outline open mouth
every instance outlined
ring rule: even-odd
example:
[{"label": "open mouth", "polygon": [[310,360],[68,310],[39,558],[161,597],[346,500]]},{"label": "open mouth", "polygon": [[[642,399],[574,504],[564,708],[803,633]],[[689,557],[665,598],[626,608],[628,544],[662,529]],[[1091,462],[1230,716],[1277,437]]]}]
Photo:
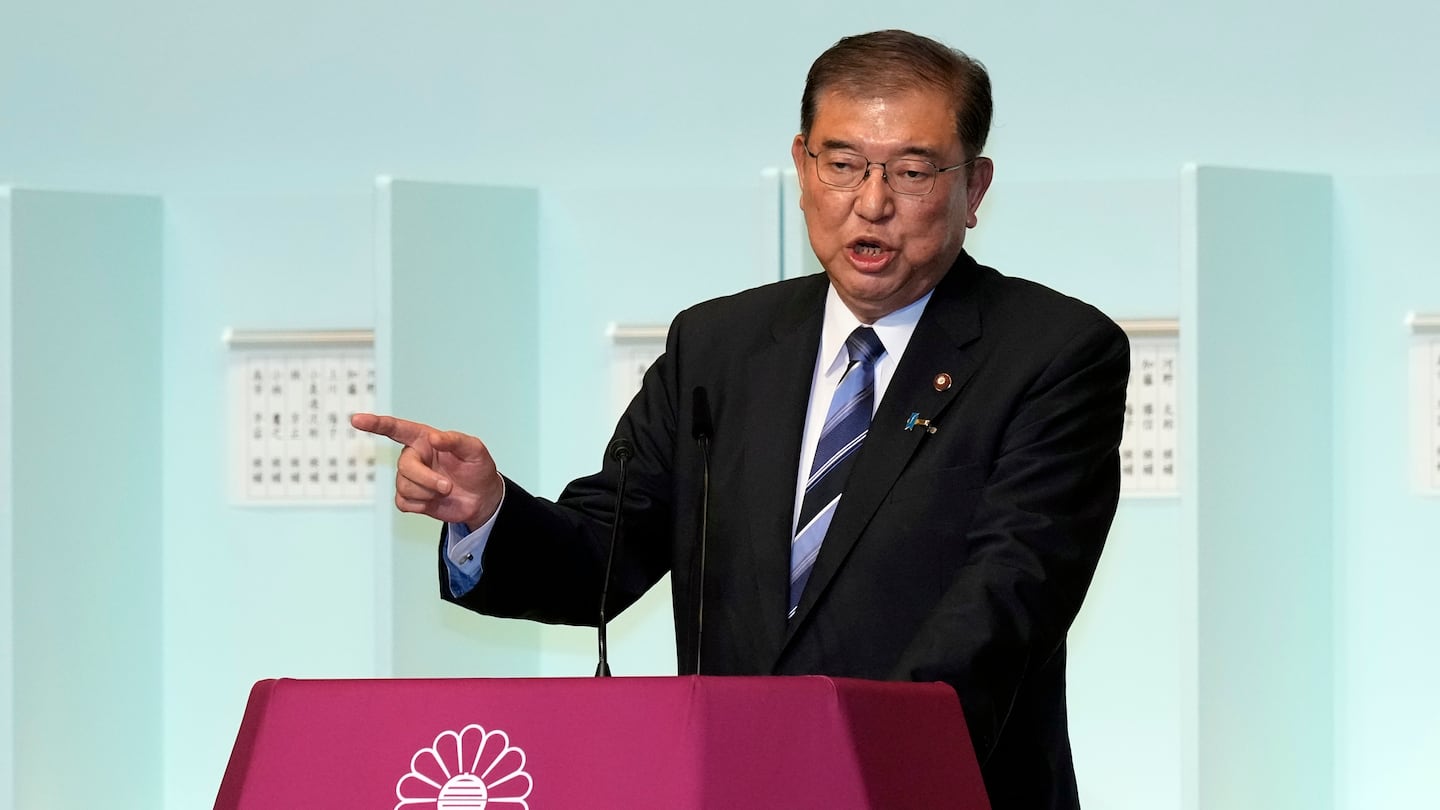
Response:
[{"label": "open mouth", "polygon": [[851,263],[858,269],[865,271],[878,271],[888,265],[896,253],[893,247],[877,239],[861,238],[851,242],[847,245]]}]

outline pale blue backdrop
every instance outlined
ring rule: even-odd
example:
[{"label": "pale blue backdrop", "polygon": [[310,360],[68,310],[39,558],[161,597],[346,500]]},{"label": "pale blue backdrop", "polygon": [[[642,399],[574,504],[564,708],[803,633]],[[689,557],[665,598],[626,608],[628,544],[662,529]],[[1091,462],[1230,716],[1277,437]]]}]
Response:
[{"label": "pale blue backdrop", "polygon": [[[212,802],[250,682],[267,676],[386,676],[390,658],[383,565],[373,547],[380,517],[366,509],[245,510],[227,502],[223,328],[373,327],[377,317],[375,176],[528,187],[539,191],[538,466],[534,488],[549,493],[593,465],[610,430],[608,399],[606,322],[662,323],[685,304],[761,282],[760,170],[787,164],[805,68],[836,37],[881,27],[906,27],[943,39],[983,60],[994,74],[996,187],[973,246],[980,258],[1088,299],[1120,318],[1179,314],[1180,166],[1187,161],[1330,174],[1333,186],[1332,274],[1334,487],[1311,505],[1334,520],[1317,553],[1332,563],[1333,757],[1314,772],[1344,810],[1425,806],[1440,748],[1434,573],[1440,566],[1440,504],[1408,489],[1404,313],[1440,310],[1440,275],[1428,240],[1440,215],[1439,5],[1416,0],[1027,3],[687,2],[586,3],[447,0],[216,4],[161,0],[4,3],[0,15],[0,181],[17,187],[145,194],[164,199],[158,431],[160,506],[122,527],[105,526],[95,492],[67,492],[51,526],[58,557],[67,533],[90,531],[103,542],[136,544],[133,562],[100,556],[119,576],[160,588],[127,619],[149,664],[126,672],[93,700],[159,694],[158,713],[132,737],[85,741],[131,763],[146,806],[183,810]],[[1182,808],[1184,613],[1176,603],[1180,511],[1174,501],[1126,501],[1076,638],[1073,705],[1082,789],[1091,808]],[[13,721],[25,701],[62,704],[62,682],[34,684],[0,702],[0,807],[78,809],[82,795],[56,789],[69,771],[16,772],[28,744]],[[668,665],[666,617],[652,610],[623,618],[617,671],[661,671]],[[588,633],[545,629],[531,674],[581,674],[591,666]],[[6,547],[0,578],[7,604],[88,599],[63,573],[22,581]],[[484,375],[487,346],[462,339],[396,360],[433,374]],[[27,474],[63,482],[67,458],[0,475],[6,512]],[[14,654],[26,615],[5,610],[3,686],[27,668]],[[435,300],[435,318],[486,319],[485,300]],[[4,427],[34,393],[11,388],[6,357]],[[79,714],[52,733],[62,740],[87,733]]]}]

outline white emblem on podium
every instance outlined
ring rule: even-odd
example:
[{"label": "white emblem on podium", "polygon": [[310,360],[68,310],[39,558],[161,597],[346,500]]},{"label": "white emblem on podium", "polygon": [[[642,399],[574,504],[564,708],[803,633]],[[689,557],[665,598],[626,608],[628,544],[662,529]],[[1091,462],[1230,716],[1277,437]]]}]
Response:
[{"label": "white emblem on podium", "polygon": [[533,788],[532,778],[525,770],[526,756],[522,749],[510,745],[508,735],[502,730],[487,731],[479,725],[471,724],[458,731],[445,731],[438,735],[431,746],[416,752],[410,762],[410,772],[397,781],[395,810],[406,808],[434,808],[438,810],[528,810],[527,799]]}]

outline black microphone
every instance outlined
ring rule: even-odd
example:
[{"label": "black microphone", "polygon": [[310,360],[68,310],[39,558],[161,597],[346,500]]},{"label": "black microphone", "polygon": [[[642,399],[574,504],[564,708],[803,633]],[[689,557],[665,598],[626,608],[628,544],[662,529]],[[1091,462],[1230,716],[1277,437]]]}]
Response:
[{"label": "black microphone", "polygon": [[699,533],[698,538],[697,563],[693,570],[693,580],[696,584],[694,603],[694,672],[698,675],[701,670],[701,648],[703,637],[703,616],[707,538],[708,530],[708,498],[710,483],[709,443],[713,433],[713,423],[706,388],[698,386],[692,390],[693,405],[692,435],[698,446],[702,457],[702,483]]},{"label": "black microphone", "polygon": [[621,532],[622,509],[626,478],[626,463],[634,454],[632,444],[625,438],[615,438],[607,450],[607,455],[619,464],[619,478],[616,489],[616,497],[611,536],[606,562],[599,608],[598,637],[598,661],[595,677],[611,677],[611,671],[608,664],[606,631],[608,594],[611,580],[613,563],[616,549]]}]

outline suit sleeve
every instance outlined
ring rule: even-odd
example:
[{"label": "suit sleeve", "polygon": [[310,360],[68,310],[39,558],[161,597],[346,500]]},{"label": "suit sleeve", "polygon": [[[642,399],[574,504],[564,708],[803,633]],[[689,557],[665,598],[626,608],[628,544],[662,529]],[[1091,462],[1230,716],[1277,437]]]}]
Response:
[{"label": "suit sleeve", "polygon": [[[556,502],[533,495],[506,477],[506,496],[483,555],[483,574],[474,588],[459,596],[451,595],[441,544],[440,589],[442,598],[483,614],[509,618],[522,618],[555,624],[596,625],[620,481],[620,465],[606,454],[599,471],[570,483]],[[671,467],[677,414],[673,386],[675,328],[671,330],[666,352],[645,374],[642,387],[616,426],[615,436],[630,439],[636,451],[626,466],[622,535],[617,545],[606,611],[613,618],[640,597],[670,569],[672,495]]]},{"label": "suit sleeve", "polygon": [[998,740],[1017,695],[1031,677],[1062,652],[1065,636],[1083,601],[1115,512],[1119,490],[1118,452],[1129,369],[1128,338],[1109,320],[1097,316],[1055,353],[1030,383],[1003,432],[996,458],[964,540],[971,553],[947,586],[942,597],[902,655],[891,677],[903,680],[949,682],[958,692],[982,763]]}]

